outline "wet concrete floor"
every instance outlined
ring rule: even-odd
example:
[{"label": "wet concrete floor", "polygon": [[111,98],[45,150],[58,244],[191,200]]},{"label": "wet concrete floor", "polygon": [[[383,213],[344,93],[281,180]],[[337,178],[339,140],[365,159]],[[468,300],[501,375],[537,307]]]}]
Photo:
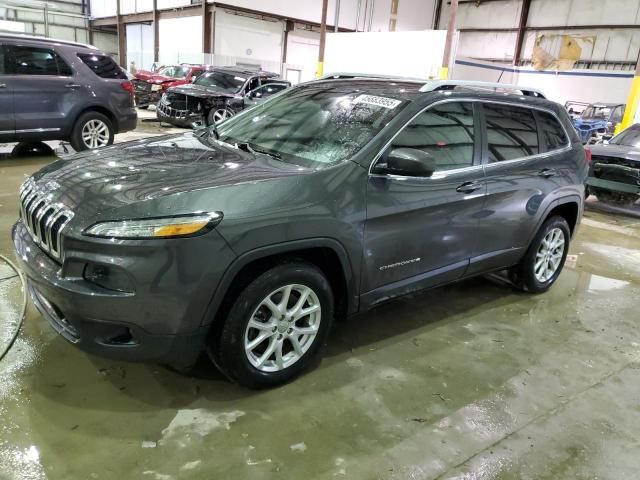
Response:
[{"label": "wet concrete floor", "polygon": [[[534,296],[518,293],[496,278],[480,278],[398,300],[336,326],[321,362],[293,384],[269,391],[249,391],[228,383],[204,360],[189,377],[152,365],[122,363],[86,355],[56,335],[30,304],[20,338],[0,365],[0,479],[290,479],[636,479],[640,477],[640,296],[640,220],[588,211],[573,245],[567,267],[550,293]],[[13,255],[8,234],[17,212],[16,191],[23,178],[53,158],[0,159],[0,254]],[[0,316],[14,318],[22,305],[18,278],[0,280]],[[0,279],[11,273],[0,266]]]}]

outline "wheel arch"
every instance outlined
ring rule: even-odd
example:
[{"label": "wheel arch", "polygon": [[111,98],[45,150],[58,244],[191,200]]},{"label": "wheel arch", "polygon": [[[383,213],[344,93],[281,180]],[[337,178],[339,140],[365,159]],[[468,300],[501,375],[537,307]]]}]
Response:
[{"label": "wheel arch", "polygon": [[258,248],[245,253],[236,258],[223,275],[209,303],[202,321],[203,325],[212,325],[214,329],[222,324],[222,320],[232,305],[238,293],[259,275],[276,265],[292,260],[303,260],[313,264],[319,268],[327,277],[331,285],[336,301],[336,317],[340,318],[357,311],[358,307],[358,295],[354,272],[346,250],[339,241],[329,238],[315,238],[282,243]]},{"label": "wheel arch", "polygon": [[74,120],[71,124],[69,132],[68,131],[69,136],[72,135],[73,130],[75,127],[76,123],[80,118],[85,113],[94,111],[102,114],[106,116],[110,121],[114,129],[114,134],[118,134],[119,130],[118,120],[111,110],[101,105],[91,105],[83,108],[75,115]]},{"label": "wheel arch", "polygon": [[568,195],[568,196],[557,199],[549,205],[540,219],[529,239],[528,244],[529,245],[542,226],[551,216],[558,215],[564,217],[569,225],[571,234],[573,236],[579,224],[582,213],[582,205],[583,199],[578,195]]}]

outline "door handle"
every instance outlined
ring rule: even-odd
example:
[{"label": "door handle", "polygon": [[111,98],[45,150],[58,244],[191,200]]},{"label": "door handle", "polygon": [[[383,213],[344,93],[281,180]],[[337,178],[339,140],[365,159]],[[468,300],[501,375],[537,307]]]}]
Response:
[{"label": "door handle", "polygon": [[555,169],[548,168],[544,168],[538,172],[538,175],[544,178],[549,178],[555,176],[557,173]]},{"label": "door handle", "polygon": [[73,83],[69,83],[71,84],[66,84],[65,87],[68,88],[72,89],[76,89],[81,87],[81,85]]},{"label": "door handle", "polygon": [[482,183],[471,181],[470,182],[466,182],[456,188],[456,191],[460,193],[471,193],[483,187]]}]

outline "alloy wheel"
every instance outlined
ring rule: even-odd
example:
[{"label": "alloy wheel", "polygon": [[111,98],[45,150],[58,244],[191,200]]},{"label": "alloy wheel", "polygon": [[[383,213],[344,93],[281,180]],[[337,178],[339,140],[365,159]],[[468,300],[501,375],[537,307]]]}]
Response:
[{"label": "alloy wheel", "polygon": [[214,112],[213,119],[216,124],[221,122],[233,116],[233,112],[232,112],[228,109],[219,109]]},{"label": "alloy wheel", "polygon": [[98,119],[92,119],[85,123],[82,129],[82,133],[81,134],[83,143],[90,149],[94,149],[100,147],[108,145],[110,134],[109,129],[105,123]]},{"label": "alloy wheel", "polygon": [[318,333],[321,320],[321,306],[317,294],[310,288],[304,285],[296,284],[290,284],[282,287],[272,292],[262,300],[250,318],[245,331],[244,340],[245,353],[252,366],[261,371],[271,373],[286,369],[297,362],[309,349],[313,344]]},{"label": "alloy wheel", "polygon": [[544,283],[550,280],[557,271],[562,261],[566,245],[564,232],[559,228],[552,228],[543,239],[537,252],[534,267],[534,275],[539,282]]}]

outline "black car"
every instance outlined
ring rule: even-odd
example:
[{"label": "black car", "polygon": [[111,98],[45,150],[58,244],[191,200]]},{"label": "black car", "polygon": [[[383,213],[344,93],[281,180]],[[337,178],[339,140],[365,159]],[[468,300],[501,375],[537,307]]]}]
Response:
[{"label": "black car", "polygon": [[161,98],[157,105],[157,116],[160,121],[183,127],[190,127],[196,122],[201,122],[208,125],[222,121],[234,115],[238,112],[263,100],[291,86],[290,82],[277,78],[278,74],[269,72],[241,69],[237,67],[219,67],[203,74],[196,78],[193,83],[170,88]]},{"label": "black car", "polygon": [[39,142],[49,140],[66,140],[78,151],[112,145],[115,134],[132,130],[136,127],[137,115],[134,105],[134,89],[126,74],[110,56],[90,45],[45,38],[11,34],[0,34],[0,142]]},{"label": "black car", "polygon": [[600,201],[622,206],[632,206],[640,197],[640,124],[635,124],[605,143],[591,146],[592,161],[587,182],[588,191],[595,194]]},{"label": "black car", "polygon": [[507,268],[515,285],[530,293],[542,293],[551,287],[560,275],[583,210],[586,153],[564,108],[518,86],[498,85],[511,93],[466,88],[462,82],[417,83],[354,78],[303,83],[212,128],[133,142],[51,163],[25,181],[21,189],[21,217],[12,229],[13,241],[35,305],[67,341],[94,353],[122,359],[163,361],[181,369],[190,366],[204,349],[228,377],[251,388],[275,385],[290,379],[306,368],[325,342],[334,319],[361,312],[400,295]]}]

